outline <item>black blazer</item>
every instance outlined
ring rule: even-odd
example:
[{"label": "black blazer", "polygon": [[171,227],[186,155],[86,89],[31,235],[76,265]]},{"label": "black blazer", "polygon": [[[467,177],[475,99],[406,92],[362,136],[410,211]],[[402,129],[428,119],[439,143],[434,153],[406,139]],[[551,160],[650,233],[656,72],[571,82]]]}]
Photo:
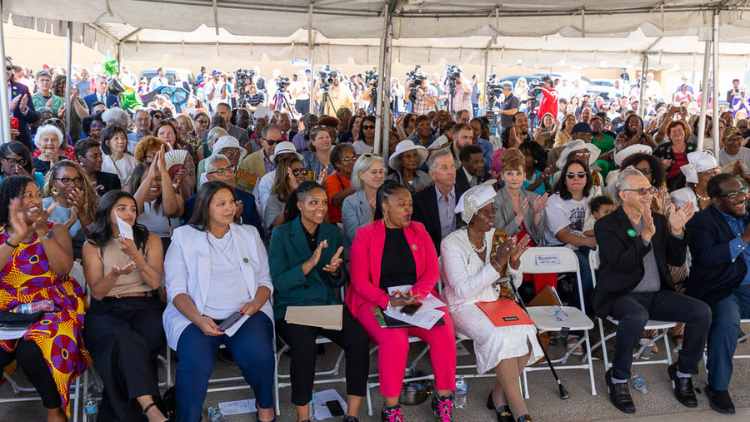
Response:
[{"label": "black blazer", "polygon": [[[420,222],[424,225],[432,240],[439,257],[442,237],[438,207],[437,202],[437,193],[433,184],[414,195],[413,208],[413,220]],[[463,193],[468,189],[468,185],[459,185],[457,180],[455,187],[456,204]],[[457,228],[460,223],[458,214],[456,217],[456,222]]]},{"label": "black blazer", "polygon": [[634,228],[621,206],[614,212],[598,221],[595,226],[595,234],[598,246],[600,265],[597,274],[597,283],[594,293],[593,305],[595,313],[602,318],[610,314],[612,304],[616,299],[629,293],[639,284],[644,274],[643,258],[653,247],[661,283],[661,289],[675,290],[667,264],[680,267],[686,260],[686,240],[671,235],[666,218],[660,214],[652,214],[656,230],[649,246],[645,246],[640,235],[630,236]]},{"label": "black blazer", "polygon": [[[458,167],[456,171],[456,178],[455,183],[457,192],[458,191],[464,192],[471,187],[467,176],[465,172],[462,167]],[[479,179],[480,184],[487,180],[487,175]],[[460,194],[456,199],[460,198]]]},{"label": "black blazer", "polygon": [[[737,237],[737,233],[733,233],[725,219],[713,205],[693,215],[686,227],[687,241],[691,251],[692,263],[689,277],[686,282],[687,294],[713,305],[727,296],[737,287],[741,284],[747,272],[747,267],[741,253],[734,261],[731,257],[729,247],[729,242]],[[745,227],[750,221],[750,216],[745,216],[744,221]]]},{"label": "black blazer", "polygon": [[20,133],[17,140],[25,145],[32,151],[36,149],[32,141],[31,124],[35,122],[39,117],[39,113],[35,109],[31,98],[31,94],[26,86],[20,83],[14,82],[10,82],[11,94],[11,100],[16,97],[25,95],[28,96],[28,110],[25,114],[20,112],[20,106],[17,106],[13,112],[13,117],[17,118],[19,123],[19,131]]}]

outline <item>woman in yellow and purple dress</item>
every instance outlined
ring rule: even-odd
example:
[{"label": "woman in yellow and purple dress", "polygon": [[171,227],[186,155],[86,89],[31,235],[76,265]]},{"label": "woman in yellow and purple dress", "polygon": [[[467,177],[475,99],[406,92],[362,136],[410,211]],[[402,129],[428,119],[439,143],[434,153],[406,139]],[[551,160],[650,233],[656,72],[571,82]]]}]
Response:
[{"label": "woman in yellow and purple dress", "polygon": [[89,361],[88,352],[83,348],[82,335],[85,308],[84,293],[78,283],[68,275],[73,263],[72,242],[65,226],[48,222],[48,210],[43,209],[41,193],[32,179],[25,176],[12,176],[4,180],[0,186],[0,291],[0,312],[15,311],[21,305],[31,304],[35,308],[42,308],[45,312],[39,320],[31,324],[25,334],[20,339],[0,341],[0,368],[4,368],[15,360],[22,369],[39,394],[46,409],[48,422],[65,422],[69,413],[70,386],[77,376],[83,373]]}]

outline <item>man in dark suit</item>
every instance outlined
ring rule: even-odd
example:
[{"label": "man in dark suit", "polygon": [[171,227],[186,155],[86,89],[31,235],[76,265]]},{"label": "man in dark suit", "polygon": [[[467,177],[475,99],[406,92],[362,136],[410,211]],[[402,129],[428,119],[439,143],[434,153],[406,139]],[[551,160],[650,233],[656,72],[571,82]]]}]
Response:
[{"label": "man in dark suit", "polygon": [[470,186],[457,183],[455,165],[452,154],[448,149],[434,151],[428,161],[429,173],[433,181],[433,186],[426,188],[414,195],[413,208],[413,219],[424,224],[439,254],[441,240],[456,229],[458,220],[455,212],[455,208],[459,198]]},{"label": "man in dark suit", "polygon": [[688,295],[702,300],[712,307],[712,322],[708,339],[708,358],[707,362],[708,384],[706,391],[711,408],[720,413],[733,414],[735,409],[728,391],[733,369],[732,361],[740,331],[740,318],[750,318],[750,274],[747,269],[750,264],[750,217],[747,212],[748,189],[736,176],[729,174],[719,174],[709,181],[707,191],[713,204],[697,214],[687,225],[687,238],[692,258],[691,272],[686,284]]},{"label": "man in dark suit", "polygon": [[683,345],[677,362],[667,369],[673,383],[675,395],[679,402],[688,407],[697,407],[697,400],[690,375],[697,373],[697,366],[702,357],[711,320],[711,309],[702,301],[675,292],[668,265],[681,266],[686,260],[686,242],[684,238],[684,226],[693,214],[692,203],[671,211],[668,218],[650,211],[655,190],[645,176],[633,167],[620,171],[617,181],[617,194],[622,202],[622,206],[596,223],[595,232],[600,261],[593,303],[595,313],[602,318],[610,316],[619,321],[617,327],[613,365],[606,373],[610,402],[624,413],[635,413],[635,408],[629,390],[633,350],[638,344],[648,319],[686,323]]},{"label": "man in dark suit", "polygon": [[473,144],[464,146],[459,152],[459,158],[461,165],[456,171],[456,184],[465,185],[469,187],[473,187],[484,182],[486,178],[482,147]]},{"label": "man in dark suit", "polygon": [[15,139],[25,144],[31,150],[35,149],[32,142],[30,125],[39,118],[39,114],[35,111],[30,93],[27,87],[20,83],[14,82],[13,68],[12,64],[6,57],[6,75],[8,82],[8,89],[10,93],[9,109],[12,117],[18,121],[18,137]]},{"label": "man in dark suit", "polygon": [[93,93],[84,97],[84,100],[89,109],[90,114],[93,110],[95,103],[100,102],[104,104],[108,108],[119,107],[119,101],[118,97],[109,93],[107,79],[100,75],[96,80],[96,91]]}]

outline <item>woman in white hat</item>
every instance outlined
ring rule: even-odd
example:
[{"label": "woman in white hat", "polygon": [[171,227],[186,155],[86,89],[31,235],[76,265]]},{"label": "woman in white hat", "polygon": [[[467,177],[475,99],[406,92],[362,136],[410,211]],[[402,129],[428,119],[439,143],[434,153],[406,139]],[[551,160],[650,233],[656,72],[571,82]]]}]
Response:
[{"label": "woman in white hat", "polygon": [[687,154],[688,164],[682,166],[680,169],[684,175],[687,183],[686,187],[671,192],[671,197],[676,207],[681,207],[688,202],[692,203],[695,210],[701,210],[707,207],[711,204],[711,200],[706,190],[708,182],[712,177],[720,173],[720,169],[716,159],[709,151],[697,151]]},{"label": "woman in white hat", "polygon": [[[497,375],[494,387],[487,400],[487,407],[496,411],[497,420],[503,422],[528,420],[528,411],[519,386],[519,377],[526,365],[542,357],[543,353],[536,336],[536,329],[533,323],[499,325],[491,320],[477,304],[484,302],[494,302],[505,296],[501,287],[505,283],[513,282],[516,287],[520,285],[523,277],[517,270],[521,256],[528,246],[530,237],[525,236],[520,241],[495,228],[495,192],[490,184],[482,184],[468,190],[460,199],[456,209],[467,226],[448,235],[441,243],[441,277],[445,284],[444,296],[449,306],[457,331],[473,340],[478,372],[483,373],[493,370]],[[508,310],[521,311],[516,305]]]},{"label": "woman in white hat", "polygon": [[411,193],[417,193],[433,183],[428,174],[420,169],[428,157],[428,152],[426,148],[407,139],[400,142],[396,146],[395,151],[390,157],[388,162],[389,166],[393,171],[388,177],[389,180],[394,180],[407,187]]},{"label": "woman in white hat", "polygon": [[[601,195],[604,181],[597,168],[594,168],[594,164],[598,158],[601,152],[598,147],[588,142],[578,139],[567,143],[561,152],[556,164],[557,169],[562,169],[569,162],[575,159],[587,164],[587,169],[591,173],[592,190],[591,195],[596,196]],[[562,171],[557,171],[553,176],[552,181],[552,185],[556,184],[560,177]]]}]

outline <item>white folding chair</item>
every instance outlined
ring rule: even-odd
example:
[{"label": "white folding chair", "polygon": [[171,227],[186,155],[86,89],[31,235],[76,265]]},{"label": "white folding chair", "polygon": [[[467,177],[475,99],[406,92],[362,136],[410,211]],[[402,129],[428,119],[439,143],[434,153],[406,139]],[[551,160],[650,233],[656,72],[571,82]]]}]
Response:
[{"label": "white folding chair", "polygon": [[[669,330],[677,325],[675,322],[667,322],[663,321],[649,320],[643,330],[652,330],[657,332],[657,336],[653,340],[654,344],[661,339],[664,339],[665,351],[665,359],[639,360],[640,356],[644,352],[645,346],[642,346],[634,355],[633,365],[648,365],[661,364],[672,365],[672,359],[669,341]],[[603,319],[597,317],[601,341],[592,348],[601,347],[606,372],[611,365],[609,361],[606,342],[610,339],[616,336],[616,331],[605,336]],[[598,270],[600,262],[597,250],[589,252],[589,261],[593,285],[596,286],[596,270]],[[618,321],[610,316],[605,319],[615,325],[618,325]]]},{"label": "white folding chair", "polygon": [[[561,358],[552,361],[556,370],[571,369],[588,369],[592,395],[597,395],[594,377],[589,330],[594,329],[594,324],[586,314],[578,258],[571,249],[564,247],[534,247],[529,249],[522,255],[520,269],[525,274],[564,273],[575,273],[576,276],[581,309],[569,306],[542,306],[528,307],[529,314],[540,332],[583,331],[584,337],[573,348],[577,348],[580,343],[585,343],[586,349],[586,362],[578,365],[565,365],[566,360],[571,352],[569,351]],[[524,368],[523,376],[524,394],[527,399],[529,398],[527,374],[536,371],[549,370],[548,366],[535,365]]]},{"label": "white folding chair", "polygon": [[[739,354],[735,353],[734,358],[735,359],[750,359],[750,354]],[[745,341],[750,340],[750,333],[745,333],[743,336],[738,339],[738,343],[744,342]],[[740,322],[741,326],[743,324],[747,325],[750,324],[750,319],[741,319]]]}]

